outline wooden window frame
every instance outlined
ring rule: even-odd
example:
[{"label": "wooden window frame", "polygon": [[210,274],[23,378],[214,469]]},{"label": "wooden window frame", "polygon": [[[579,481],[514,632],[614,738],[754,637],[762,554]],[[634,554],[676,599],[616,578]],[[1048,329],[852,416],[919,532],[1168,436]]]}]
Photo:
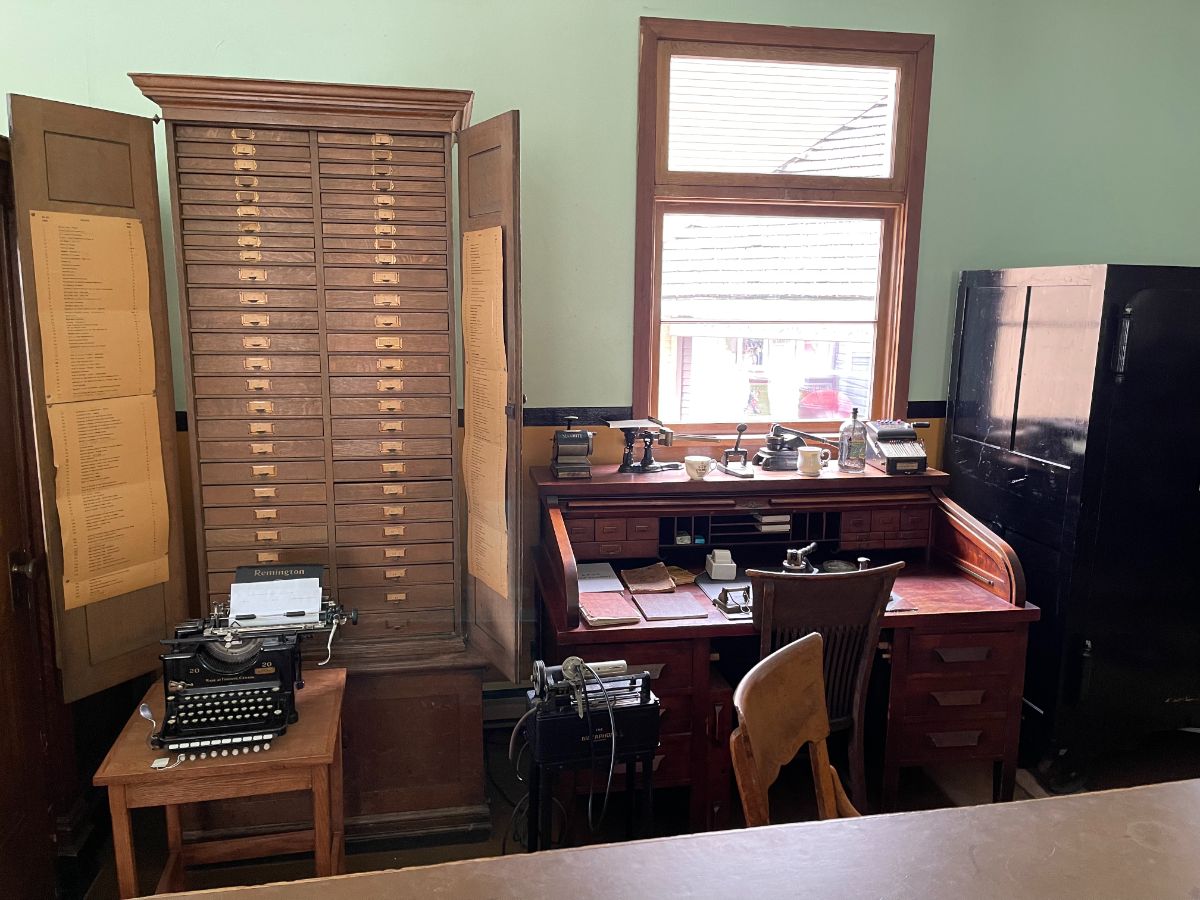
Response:
[{"label": "wooden window frame", "polygon": [[[867,216],[885,220],[876,332],[871,417],[905,417],[907,405],[932,70],[934,37],[927,35],[642,18],[639,70],[634,316],[633,411],[636,416],[657,414],[662,218],[667,212],[708,211],[762,215]],[[885,66],[899,69],[891,177],[881,178],[669,171],[667,167],[669,80],[669,60],[683,50],[689,55],[791,60]],[[676,423],[690,430],[732,430],[734,423],[688,423]],[[785,422],[806,429],[826,429],[829,421]]]}]

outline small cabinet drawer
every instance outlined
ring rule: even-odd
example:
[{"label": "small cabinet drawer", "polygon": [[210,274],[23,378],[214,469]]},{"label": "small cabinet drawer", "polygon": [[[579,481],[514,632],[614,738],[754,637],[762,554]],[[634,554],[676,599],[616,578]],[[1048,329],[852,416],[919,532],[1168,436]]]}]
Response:
[{"label": "small cabinet drawer", "polygon": [[203,461],[214,460],[267,459],[291,459],[324,458],[325,442],[321,439],[292,439],[279,440],[270,435],[263,435],[244,441],[198,441],[198,458]]},{"label": "small cabinet drawer", "polygon": [[439,459],[373,460],[369,461],[335,460],[333,464],[335,481],[380,481],[386,479],[431,478],[449,478],[452,474],[451,460],[447,458]]},{"label": "small cabinet drawer", "polygon": [[410,565],[400,564],[375,567],[355,567],[339,571],[339,585],[346,587],[364,587],[411,584],[452,583],[454,579],[454,566],[450,564],[424,564]]},{"label": "small cabinet drawer", "polygon": [[322,132],[318,133],[318,143],[323,158],[328,146],[366,147],[396,151],[402,148],[410,148],[435,149],[440,159],[443,139],[419,135],[372,132]]},{"label": "small cabinet drawer", "polygon": [[299,285],[304,286],[316,284],[316,269],[310,266],[273,266],[251,263],[240,265],[219,265],[191,264],[186,266],[188,284],[204,284],[255,285],[259,284],[280,285]]},{"label": "small cabinet drawer", "polygon": [[659,520],[655,518],[637,518],[627,520],[627,539],[632,540],[652,540],[657,542],[659,537]]},{"label": "small cabinet drawer", "polygon": [[[444,192],[444,185],[431,182],[409,181],[395,181],[392,191],[350,192],[336,192],[326,191],[321,193],[321,204],[323,209],[337,207],[384,208],[409,209],[438,209],[446,207],[446,198]],[[409,190],[410,184],[416,188],[410,193],[401,193]]]},{"label": "small cabinet drawer", "polygon": [[686,693],[678,694],[671,693],[664,695],[660,694],[661,684],[655,684],[654,689],[660,700],[660,733],[664,735],[690,733],[692,729],[692,696]]},{"label": "small cabinet drawer", "polygon": [[336,417],[365,416],[376,417],[382,414],[399,414],[413,416],[450,416],[452,412],[449,396],[431,397],[412,396],[406,397],[395,396],[389,393],[387,396],[378,398],[362,398],[332,397],[330,401],[331,414]]},{"label": "small cabinet drawer", "polygon": [[310,144],[308,131],[267,128],[260,128],[256,126],[227,126],[175,125],[175,136],[178,141],[192,140],[209,141],[252,141],[258,144],[281,143],[301,144],[306,147]]},{"label": "small cabinet drawer", "polygon": [[248,374],[244,377],[198,376],[194,377],[194,387],[196,396],[242,396],[246,395],[279,396],[283,395],[320,397],[322,393],[320,376],[277,376],[270,373]]},{"label": "small cabinet drawer", "polygon": [[915,677],[907,679],[903,686],[903,718],[908,719],[935,719],[939,721],[951,721],[964,718],[978,718],[1007,713],[1011,678],[1006,675],[964,677]]},{"label": "small cabinet drawer", "polygon": [[200,468],[200,480],[203,485],[234,484],[252,485],[262,483],[325,481],[325,465],[323,460],[305,461],[273,461],[221,462],[201,463]]},{"label": "small cabinet drawer", "polygon": [[397,603],[393,609],[360,609],[358,624],[339,633],[339,639],[354,642],[376,639],[391,641],[397,639],[453,633],[456,627],[456,610],[450,608],[442,609],[408,609]]},{"label": "small cabinet drawer", "polygon": [[565,519],[564,521],[569,538],[572,543],[593,542],[595,538],[595,519],[587,519]]},{"label": "small cabinet drawer", "polygon": [[658,542],[654,541],[623,541],[607,542],[601,541],[573,543],[574,554],[577,560],[582,561],[601,559],[626,559],[647,558],[656,556],[658,552]]},{"label": "small cabinet drawer", "polygon": [[881,510],[873,510],[870,514],[871,523],[870,532],[895,532],[900,530],[900,511],[897,509],[885,509]]},{"label": "small cabinet drawer", "polygon": [[909,640],[909,674],[933,673],[948,675],[970,674],[1009,673],[1023,665],[1020,635],[1012,631],[1006,632],[913,634]]},{"label": "small cabinet drawer", "polygon": [[906,722],[899,725],[897,739],[901,766],[967,759],[993,759],[1001,757],[1004,751],[1009,724],[1007,718],[969,719],[952,722]]},{"label": "small cabinet drawer", "polygon": [[362,501],[381,501],[387,503],[415,500],[451,500],[454,494],[454,484],[450,481],[411,481],[373,484],[367,483],[339,483],[334,486],[334,500],[339,503]]},{"label": "small cabinet drawer", "polygon": [[336,373],[387,374],[392,373],[415,374],[440,374],[449,372],[449,356],[425,356],[384,354],[377,351],[368,355],[330,355],[329,360],[329,372]]},{"label": "small cabinet drawer", "polygon": [[[247,287],[243,289],[192,288],[187,291],[188,304],[191,309],[202,308],[234,308],[248,312],[267,309],[316,309],[316,291],[284,289],[263,289]],[[282,328],[286,318],[271,318],[258,325],[248,324],[239,319],[225,319],[219,321],[237,323],[247,327],[272,327]],[[309,321],[307,318],[293,321]],[[197,321],[193,312],[193,321]]]},{"label": "small cabinet drawer", "polygon": [[224,141],[204,141],[176,140],[175,149],[179,156],[199,157],[310,160],[311,152],[309,146],[297,143],[263,142],[252,140],[228,139]]},{"label": "small cabinet drawer", "polygon": [[325,503],[327,499],[326,485],[323,480],[316,482],[295,484],[245,485],[215,485],[207,486],[202,489],[202,502],[207,507],[222,505],[251,505],[272,506],[280,504],[315,503]]},{"label": "small cabinet drawer", "polygon": [[196,399],[196,419],[214,417],[263,417],[267,416],[280,417],[317,417],[322,415],[322,404],[318,395],[310,398],[278,398],[228,399]]},{"label": "small cabinet drawer", "polygon": [[367,587],[347,588],[339,590],[339,600],[347,607],[361,610],[390,610],[394,608],[415,609],[453,609],[457,605],[453,584],[417,584],[398,587]]},{"label": "small cabinet drawer", "polygon": [[[242,249],[260,249],[315,250],[315,242],[312,236],[266,235],[259,233],[249,236],[236,233],[222,234],[210,234],[190,232],[183,235],[182,244],[186,252],[193,248]],[[241,189],[254,188],[306,190],[311,186],[311,180],[299,177],[187,173],[179,175],[179,185]]]},{"label": "small cabinet drawer", "polygon": [[[313,208],[309,206],[287,206],[267,205],[250,203],[237,205],[229,205],[205,203],[181,203],[180,207],[182,216],[186,219],[211,218],[220,218],[235,222],[248,221],[255,222],[265,220],[296,221],[313,222]],[[292,164],[286,163],[264,161],[259,165],[288,166]],[[214,160],[210,162],[224,162]]]},{"label": "small cabinet drawer", "polygon": [[928,507],[909,507],[900,509],[900,523],[899,527],[902,532],[927,532],[930,526],[931,512]]},{"label": "small cabinet drawer", "polygon": [[326,267],[324,271],[325,283],[332,287],[347,286],[378,287],[447,288],[447,274],[445,269],[353,268]]},{"label": "small cabinet drawer", "polygon": [[247,311],[237,310],[191,310],[187,316],[195,339],[199,331],[230,331],[243,333],[232,336],[239,339],[244,335],[257,335],[265,333],[269,336],[283,332],[318,332],[319,318],[316,312],[281,311],[273,310],[269,312],[255,309]]},{"label": "small cabinet drawer", "polygon": [[332,429],[334,437],[375,437],[388,436],[421,437],[442,437],[449,438],[451,434],[451,420],[447,418],[410,418],[391,417],[387,418],[360,418],[356,419],[338,418],[333,420]]},{"label": "small cabinet drawer", "polygon": [[279,525],[314,524],[324,524],[327,520],[327,509],[322,506],[281,505],[277,507],[266,505],[253,507],[216,507],[205,509],[203,514],[206,527],[222,527],[251,526],[269,528]]},{"label": "small cabinet drawer", "polygon": [[[350,176],[331,176],[325,172],[326,166],[321,166],[323,174],[320,180],[320,186],[323,191],[335,192],[388,193],[395,191],[415,193],[427,193],[446,192],[446,182],[440,178],[442,171],[436,167],[426,167],[431,170],[428,174],[434,176],[432,180],[416,180],[420,173],[409,173],[407,177],[399,174],[393,175],[389,172],[360,173],[358,177]],[[336,248],[343,249],[356,246],[325,242],[326,249]],[[392,169],[391,165],[385,162],[379,169]],[[446,249],[442,248],[415,247],[410,249]],[[378,249],[372,246],[365,249]]]},{"label": "small cabinet drawer", "polygon": [[447,310],[449,306],[449,293],[438,291],[401,291],[382,289],[375,290],[330,290],[326,292],[326,305],[329,310],[368,310],[385,311],[390,310],[425,311],[434,312]]},{"label": "small cabinet drawer", "polygon": [[336,557],[339,566],[388,566],[396,564],[452,562],[454,557],[454,545],[450,543],[417,543],[413,544],[394,544],[353,547],[337,546]]},{"label": "small cabinet drawer", "polygon": [[338,459],[358,459],[450,456],[451,452],[451,441],[447,439],[412,439],[390,435],[382,435],[373,439],[349,439],[333,441],[333,458]]},{"label": "small cabinet drawer", "polygon": [[326,314],[327,327],[331,331],[362,331],[383,333],[409,331],[447,331],[449,327],[448,315],[440,313],[408,312],[347,312],[331,311]]},{"label": "small cabinet drawer", "polygon": [[198,375],[215,374],[256,374],[263,373],[300,374],[321,373],[321,357],[314,355],[267,355],[250,348],[241,355],[194,354],[192,361],[193,372]]},{"label": "small cabinet drawer", "polygon": [[207,553],[208,568],[213,571],[233,571],[237,566],[254,565],[272,565],[277,564],[298,565],[302,564],[329,565],[329,547],[307,547],[305,548],[281,548],[268,550],[256,549],[226,550],[211,551]]},{"label": "small cabinet drawer", "polygon": [[240,217],[229,218],[225,217],[213,219],[185,219],[182,223],[183,234],[223,234],[266,236],[272,235],[307,236],[315,234],[315,224],[311,221],[288,221],[252,219]]},{"label": "small cabinet drawer", "polygon": [[335,526],[335,538],[338,545],[369,544],[390,544],[398,542],[425,541],[449,541],[454,539],[454,523],[450,521],[442,522],[413,522],[357,525],[341,524]]},{"label": "small cabinet drawer", "polygon": [[[203,188],[181,187],[178,192],[180,202],[188,203],[268,204],[273,205],[287,204],[300,205],[311,208],[313,201],[312,193],[264,190],[259,188]],[[312,263],[316,260],[314,254],[310,252],[302,255],[307,259],[286,258],[280,261],[291,262],[300,261]],[[284,253],[292,253],[295,251],[280,251]],[[191,255],[185,251],[185,258]]]},{"label": "small cabinet drawer", "polygon": [[867,510],[852,510],[841,513],[841,534],[846,535],[862,535],[871,531],[871,512]]},{"label": "small cabinet drawer", "polygon": [[253,439],[269,438],[318,437],[323,434],[323,423],[322,419],[198,419],[194,425],[198,437],[201,441],[238,438]]},{"label": "small cabinet drawer", "polygon": [[[436,333],[422,334],[409,333],[380,335],[356,333],[330,333],[327,337],[328,346],[330,353],[356,353],[377,354],[383,352],[426,353],[450,353],[449,335]],[[378,368],[370,368],[365,371],[378,371]],[[434,371],[449,371],[442,368]]]},{"label": "small cabinet drawer", "polygon": [[627,536],[626,519],[610,519],[602,518],[595,520],[595,540],[602,542],[621,541],[625,540]]},{"label": "small cabinet drawer", "polygon": [[248,248],[236,250],[226,249],[193,248],[184,250],[185,261],[189,263],[212,262],[221,262],[238,264],[258,262],[276,264],[314,264],[315,254],[309,251],[283,250],[264,250],[257,248]]},{"label": "small cabinet drawer", "polygon": [[333,222],[325,221],[322,225],[322,234],[334,236],[365,236],[385,238],[418,238],[449,239],[449,229],[446,224],[428,224],[397,222],[377,222],[373,223]]},{"label": "small cabinet drawer", "polygon": [[403,498],[397,498],[396,502],[338,504],[335,509],[335,518],[338,523],[371,522],[405,522],[421,520],[450,520],[453,516],[453,504],[448,501],[444,502],[428,501],[411,502]]},{"label": "small cabinet drawer", "polygon": [[322,208],[322,222],[333,224],[350,223],[378,223],[382,224],[409,223],[443,223],[447,221],[445,208],[430,209],[422,208],[372,207],[337,207],[327,206]]},{"label": "small cabinet drawer", "polygon": [[449,377],[438,376],[410,376],[392,373],[381,373],[377,376],[334,376],[329,378],[329,387],[331,395],[340,396],[380,396],[414,394],[449,394],[451,386]]},{"label": "small cabinet drawer", "polygon": [[[201,331],[193,331],[191,338],[192,351],[197,354],[223,353],[228,354],[289,353],[320,353],[319,335],[315,334],[293,334],[273,332],[268,333],[242,334],[209,333]],[[313,357],[316,361],[316,368],[305,368],[292,371],[320,371],[319,358]],[[232,370],[238,372],[246,370],[245,356],[241,356],[242,366]],[[199,372],[200,361],[198,357],[193,361],[193,372]],[[272,367],[272,371],[284,371],[284,369]],[[204,365],[214,365],[211,361]]]},{"label": "small cabinet drawer", "polygon": [[[247,175],[255,174],[288,175],[311,175],[312,163],[309,159],[295,160],[281,160],[259,159],[231,156],[212,157],[178,156],[176,160],[176,167],[178,172],[225,173]],[[188,212],[185,207],[184,215],[202,215],[204,213]]]},{"label": "small cabinet drawer", "polygon": [[296,546],[325,543],[328,538],[328,529],[326,525],[297,526],[281,526],[264,524],[260,527],[236,528],[206,528],[205,533],[206,544],[209,548],[242,547]]}]

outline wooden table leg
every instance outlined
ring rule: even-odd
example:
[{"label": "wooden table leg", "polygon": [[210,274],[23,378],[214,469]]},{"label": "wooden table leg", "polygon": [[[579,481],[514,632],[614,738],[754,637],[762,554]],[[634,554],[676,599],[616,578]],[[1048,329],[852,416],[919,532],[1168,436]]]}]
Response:
[{"label": "wooden table leg", "polygon": [[108,792],[118,883],[119,896],[122,900],[138,896],[138,881],[129,810],[126,804],[126,790],[123,784],[111,784],[108,788]]},{"label": "wooden table leg", "polygon": [[183,843],[179,804],[169,804],[164,807],[168,845],[170,852],[168,863],[156,892],[185,890],[183,858]]},{"label": "wooden table leg", "polygon": [[312,794],[314,849],[316,873],[317,877],[325,877],[333,874],[332,853],[330,786],[330,767],[325,765],[312,767]]},{"label": "wooden table leg", "polygon": [[180,817],[180,808],[176,803],[164,807],[168,845],[169,849],[176,852],[182,850],[182,833]]},{"label": "wooden table leg", "polygon": [[334,874],[342,874],[345,870],[344,794],[343,779],[342,738],[339,724],[337,740],[330,778],[331,829],[335,845],[333,851],[333,860]]}]

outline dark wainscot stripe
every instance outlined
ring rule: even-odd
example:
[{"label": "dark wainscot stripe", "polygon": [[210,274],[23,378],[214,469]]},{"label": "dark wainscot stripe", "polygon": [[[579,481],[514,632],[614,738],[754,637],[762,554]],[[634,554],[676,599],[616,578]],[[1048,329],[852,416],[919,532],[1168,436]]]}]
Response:
[{"label": "dark wainscot stripe", "polygon": [[908,421],[940,418],[945,418],[947,404],[945,400],[909,400],[906,414]]}]

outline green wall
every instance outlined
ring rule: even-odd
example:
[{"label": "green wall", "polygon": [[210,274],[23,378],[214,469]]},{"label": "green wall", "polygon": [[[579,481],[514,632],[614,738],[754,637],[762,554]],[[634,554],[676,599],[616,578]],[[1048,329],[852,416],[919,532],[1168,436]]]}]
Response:
[{"label": "green wall", "polygon": [[912,399],[943,398],[956,273],[962,268],[1093,262],[1200,264],[1195,225],[1200,199],[1195,160],[1200,138],[1195,91],[1200,82],[1200,5],[1191,0],[661,0],[288,0],[153,2],[5,0],[0,89],[151,116],[156,110],[125,77],[130,70],[473,89],[476,122],[512,107],[522,113],[523,295],[526,391],[530,405],[626,405],[631,399],[631,334],[638,17],[642,15],[930,33],[937,39],[911,392]]}]

